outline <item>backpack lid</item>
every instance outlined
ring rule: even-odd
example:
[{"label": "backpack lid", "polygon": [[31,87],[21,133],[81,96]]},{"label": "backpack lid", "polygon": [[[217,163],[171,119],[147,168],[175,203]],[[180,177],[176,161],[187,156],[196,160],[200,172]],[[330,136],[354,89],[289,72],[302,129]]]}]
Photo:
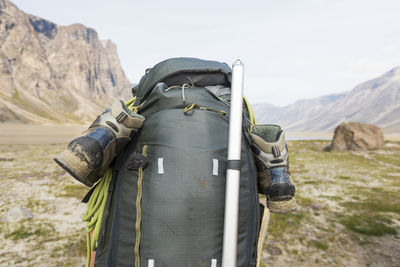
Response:
[{"label": "backpack lid", "polygon": [[142,99],[147,96],[147,95],[156,84],[163,81],[168,78],[175,75],[183,73],[216,73],[223,74],[226,78],[229,83],[231,82],[231,74],[232,70],[226,63],[222,63],[215,61],[211,61],[194,58],[172,58],[163,61],[155,65],[153,68],[146,70],[146,74],[142,77],[137,88],[135,88],[136,98],[140,103]]}]

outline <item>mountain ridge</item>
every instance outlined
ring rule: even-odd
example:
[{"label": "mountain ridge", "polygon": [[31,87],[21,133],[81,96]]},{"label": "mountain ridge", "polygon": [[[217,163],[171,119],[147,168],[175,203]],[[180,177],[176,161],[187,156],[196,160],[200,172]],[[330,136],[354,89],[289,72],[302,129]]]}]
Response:
[{"label": "mountain ridge", "polygon": [[255,104],[253,108],[259,123],[274,123],[279,124],[288,131],[303,131],[307,132],[326,131],[332,131],[336,126],[342,122],[354,121],[374,124],[383,128],[385,132],[392,133],[400,133],[400,67],[395,67],[378,77],[359,84],[349,91],[338,94],[325,95],[317,98],[299,100],[292,104],[282,107],[273,107],[269,104]]},{"label": "mountain ridge", "polygon": [[90,121],[100,112],[111,103],[112,99],[127,99],[131,97],[131,89],[132,85],[126,77],[119,61],[116,45],[110,40],[100,40],[96,31],[81,24],[74,24],[66,26],[58,25],[45,19],[25,13],[8,0],[0,0],[0,122],[45,123],[80,123]]}]

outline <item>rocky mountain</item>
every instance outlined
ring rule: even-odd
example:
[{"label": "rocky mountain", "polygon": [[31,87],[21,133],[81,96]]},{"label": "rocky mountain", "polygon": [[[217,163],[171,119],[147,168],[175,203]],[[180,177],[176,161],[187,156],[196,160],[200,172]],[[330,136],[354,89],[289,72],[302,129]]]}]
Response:
[{"label": "rocky mountain", "polygon": [[366,82],[360,84],[350,91],[342,94],[328,95],[317,98],[297,101],[293,104],[283,107],[278,107],[268,104],[256,104],[253,108],[259,123],[277,123],[283,126],[286,130],[293,131],[305,131],[309,132],[322,131],[331,131],[342,122],[359,122],[373,124],[381,127],[387,133],[400,133],[400,66],[389,71],[381,76]]},{"label": "rocky mountain", "polygon": [[44,19],[24,13],[8,0],[0,0],[0,122],[48,123],[59,122],[69,122],[73,123],[91,120],[109,104],[113,98],[122,99],[127,99],[131,97],[131,84],[126,77],[120,65],[116,47],[110,40],[100,41],[97,32],[80,24],[75,24],[68,26],[61,26]]}]

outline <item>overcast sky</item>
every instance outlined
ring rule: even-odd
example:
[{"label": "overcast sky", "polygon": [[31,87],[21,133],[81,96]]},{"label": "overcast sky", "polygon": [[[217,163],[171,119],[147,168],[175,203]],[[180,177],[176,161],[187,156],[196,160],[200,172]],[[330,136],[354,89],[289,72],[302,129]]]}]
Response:
[{"label": "overcast sky", "polygon": [[226,62],[230,65],[238,57],[245,63],[245,93],[252,103],[266,102],[281,106],[290,104],[299,99],[308,98],[351,90],[357,84],[380,75],[392,68],[400,65],[400,0],[303,0],[219,1],[213,0],[187,1],[83,0],[11,0],[22,10],[62,25],[81,23],[96,30],[101,39],[111,39],[117,46],[122,66],[130,82],[137,82],[147,68],[167,58],[174,57],[196,57]]}]

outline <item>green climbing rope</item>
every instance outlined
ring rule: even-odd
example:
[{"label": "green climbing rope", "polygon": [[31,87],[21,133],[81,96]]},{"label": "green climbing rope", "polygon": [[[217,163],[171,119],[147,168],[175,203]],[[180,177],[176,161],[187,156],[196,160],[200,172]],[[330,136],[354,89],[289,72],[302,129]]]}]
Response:
[{"label": "green climbing rope", "polygon": [[[87,210],[83,217],[83,221],[86,222],[87,253],[86,267],[88,267],[90,263],[90,259],[91,251],[95,251],[96,249],[100,232],[102,219],[104,214],[104,211],[108,195],[108,188],[111,180],[112,174],[111,168],[108,168],[99,183],[96,187],[91,196],[88,202]],[[94,230],[91,242],[90,240],[90,235]]]},{"label": "green climbing rope", "polygon": [[[108,196],[108,190],[109,186],[112,176],[112,172],[111,168],[108,168],[94,190],[87,204],[87,210],[83,217],[83,221],[86,222],[87,255],[86,267],[89,267],[91,258],[91,252],[96,250],[100,233],[101,225]],[[125,103],[129,109],[133,110],[135,109],[134,104],[136,97],[135,97]],[[92,239],[91,241],[90,235],[93,231]]]},{"label": "green climbing rope", "polygon": [[250,131],[252,131],[253,126],[256,125],[256,121],[254,113],[252,108],[246,97],[244,97],[244,100],[245,104],[247,107],[249,114],[250,127]]}]

